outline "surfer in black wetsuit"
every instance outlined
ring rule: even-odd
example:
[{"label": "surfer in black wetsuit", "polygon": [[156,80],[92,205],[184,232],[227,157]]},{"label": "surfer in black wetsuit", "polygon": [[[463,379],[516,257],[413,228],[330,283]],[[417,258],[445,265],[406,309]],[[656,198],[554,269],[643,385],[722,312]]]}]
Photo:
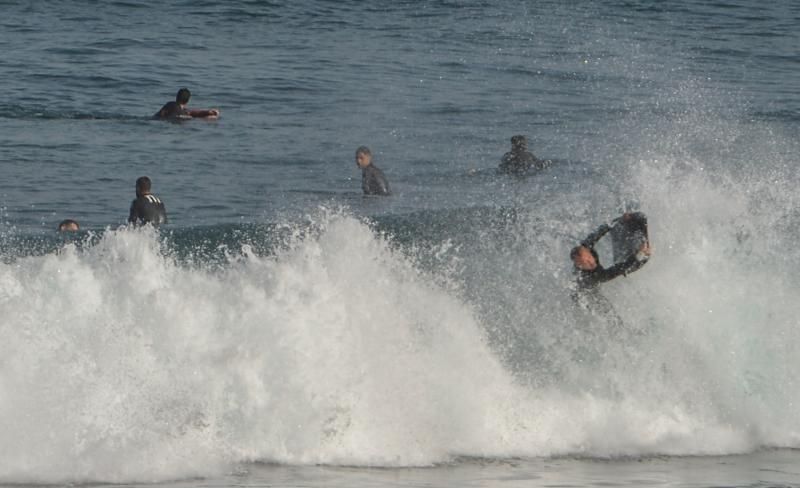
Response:
[{"label": "surfer in black wetsuit", "polygon": [[[600,283],[609,281],[619,276],[623,276],[637,270],[645,264],[650,255],[649,243],[645,242],[636,254],[631,255],[627,259],[608,268],[604,268],[599,262],[599,258],[594,248],[595,244],[607,233],[612,229],[609,225],[603,224],[598,229],[583,240],[580,245],[572,249],[570,256],[578,273],[577,282],[579,290],[595,289]],[[624,214],[623,219],[630,214]]]},{"label": "surfer in black wetsuit", "polygon": [[136,180],[136,199],[132,202],[129,215],[128,222],[137,225],[147,224],[158,225],[167,223],[167,216],[164,204],[160,199],[151,193],[151,179],[145,175]]},{"label": "surfer in black wetsuit", "polygon": [[527,150],[527,141],[524,135],[516,135],[511,138],[512,149],[502,157],[499,169],[504,173],[521,175],[533,170],[540,170],[548,167],[551,161],[539,159]]},{"label": "surfer in black wetsuit", "polygon": [[382,171],[372,163],[372,154],[369,148],[365,146],[361,146],[356,150],[355,159],[357,165],[362,171],[362,188],[365,195],[389,195],[391,194],[388,182],[385,177]]},{"label": "surfer in black wetsuit", "polygon": [[[610,302],[597,291],[598,285],[620,276],[624,276],[641,268],[648,260],[651,252],[647,240],[643,243],[637,252],[629,256],[623,261],[606,268],[600,264],[598,255],[594,247],[599,240],[613,228],[609,225],[603,224],[594,232],[589,235],[577,246],[571,250],[570,255],[574,265],[576,274],[576,289],[573,297],[579,305],[589,308],[606,316],[615,324],[621,325],[621,320],[614,310]],[[619,218],[623,220],[631,218],[634,214],[626,214]]]},{"label": "surfer in black wetsuit", "polygon": [[179,120],[195,118],[215,118],[219,117],[219,109],[213,109],[204,110],[198,109],[192,109],[186,108],[191,96],[190,91],[186,88],[181,88],[177,93],[175,101],[166,103],[153,117],[154,119],[171,120]]}]

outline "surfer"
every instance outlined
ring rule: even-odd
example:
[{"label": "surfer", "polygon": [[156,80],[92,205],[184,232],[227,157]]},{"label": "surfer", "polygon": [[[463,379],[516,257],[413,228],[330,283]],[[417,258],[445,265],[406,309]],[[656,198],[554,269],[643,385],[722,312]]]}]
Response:
[{"label": "surfer", "polygon": [[191,96],[190,91],[186,88],[181,88],[177,93],[175,101],[166,103],[153,117],[155,119],[179,120],[183,119],[202,118],[214,119],[219,117],[219,109],[188,109],[187,105]]},{"label": "surfer", "polygon": [[503,155],[499,169],[504,173],[521,175],[531,170],[540,170],[546,168],[551,162],[547,160],[541,160],[528,151],[527,140],[525,136],[521,135],[516,135],[511,138],[511,150]]},{"label": "surfer", "polygon": [[132,201],[128,222],[137,225],[145,224],[149,223],[155,225],[163,224],[167,223],[167,216],[164,204],[161,199],[151,193],[151,179],[145,175],[136,180],[136,199]]},{"label": "surfer", "polygon": [[[573,262],[576,274],[576,288],[571,296],[578,305],[606,318],[612,328],[619,329],[623,324],[621,319],[610,302],[597,289],[599,284],[609,281],[620,276],[624,276],[641,268],[648,260],[651,252],[646,234],[646,219],[642,213],[626,213],[619,218],[614,220],[611,226],[604,224],[588,236],[577,246],[571,250],[570,257]],[[641,234],[633,251],[618,262],[606,269],[600,264],[598,255],[594,247],[601,238],[614,228],[623,229],[616,232],[624,233],[629,230],[631,235],[627,236],[632,243],[637,237],[637,232]]]},{"label": "surfer", "polygon": [[382,171],[372,163],[372,154],[369,148],[365,146],[361,146],[356,150],[355,159],[357,165],[362,171],[362,188],[365,195],[390,195],[390,190],[388,182]]},{"label": "surfer", "polygon": [[72,219],[66,219],[59,223],[58,228],[58,232],[76,232],[80,230],[80,227],[78,222]]},{"label": "surfer", "polygon": [[[611,225],[603,224],[594,232],[589,235],[577,246],[571,250],[570,255],[577,273],[577,283],[579,290],[587,290],[596,288],[599,284],[627,274],[637,270],[643,266],[649,258],[650,254],[649,242],[645,240],[640,246],[637,252],[633,253],[624,260],[615,264],[609,268],[605,268],[600,264],[598,255],[594,248],[597,242],[606,234],[613,229]],[[640,214],[626,213],[623,216],[613,222],[613,224],[630,222]]]}]

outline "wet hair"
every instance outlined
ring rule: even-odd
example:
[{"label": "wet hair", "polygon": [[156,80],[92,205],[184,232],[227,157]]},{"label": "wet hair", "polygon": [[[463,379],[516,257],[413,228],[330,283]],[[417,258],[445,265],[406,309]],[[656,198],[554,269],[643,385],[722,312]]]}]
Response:
[{"label": "wet hair", "polygon": [[141,176],[136,181],[136,191],[137,195],[146,193],[150,192],[151,186],[151,182],[150,178],[146,176]]},{"label": "wet hair", "polygon": [[357,155],[360,154],[365,154],[369,156],[372,156],[371,150],[366,146],[362,146],[358,147],[355,154]]},{"label": "wet hair", "polygon": [[581,249],[583,248],[587,249],[594,258],[599,267],[599,256],[594,248],[582,244],[572,248],[570,252],[570,258],[573,262],[580,252]]},{"label": "wet hair", "polygon": [[523,135],[515,135],[511,137],[511,143],[514,149],[515,148],[524,150],[527,149],[527,138]]},{"label": "wet hair", "polygon": [[176,95],[176,102],[179,104],[186,104],[190,101],[191,94],[188,88],[180,88]]},{"label": "wet hair", "polygon": [[58,230],[60,232],[65,232],[76,231],[80,229],[80,226],[78,222],[72,219],[65,219],[59,223]]}]

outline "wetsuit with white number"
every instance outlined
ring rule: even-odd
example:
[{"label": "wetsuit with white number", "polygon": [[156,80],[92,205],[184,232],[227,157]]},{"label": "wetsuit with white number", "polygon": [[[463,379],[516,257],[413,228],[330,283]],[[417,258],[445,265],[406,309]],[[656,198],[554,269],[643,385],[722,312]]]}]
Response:
[{"label": "wetsuit with white number", "polygon": [[154,195],[148,193],[138,197],[132,202],[128,222],[138,225],[149,223],[154,225],[158,225],[167,223],[167,216],[164,204],[162,200]]}]

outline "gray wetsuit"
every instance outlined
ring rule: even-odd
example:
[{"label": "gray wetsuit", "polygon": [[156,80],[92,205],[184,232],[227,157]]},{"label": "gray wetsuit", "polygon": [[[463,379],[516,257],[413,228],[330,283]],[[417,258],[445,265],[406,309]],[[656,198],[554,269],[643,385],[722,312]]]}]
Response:
[{"label": "gray wetsuit", "polygon": [[391,193],[388,182],[382,171],[373,164],[370,164],[363,168],[362,169],[362,188],[365,195],[388,195]]}]

